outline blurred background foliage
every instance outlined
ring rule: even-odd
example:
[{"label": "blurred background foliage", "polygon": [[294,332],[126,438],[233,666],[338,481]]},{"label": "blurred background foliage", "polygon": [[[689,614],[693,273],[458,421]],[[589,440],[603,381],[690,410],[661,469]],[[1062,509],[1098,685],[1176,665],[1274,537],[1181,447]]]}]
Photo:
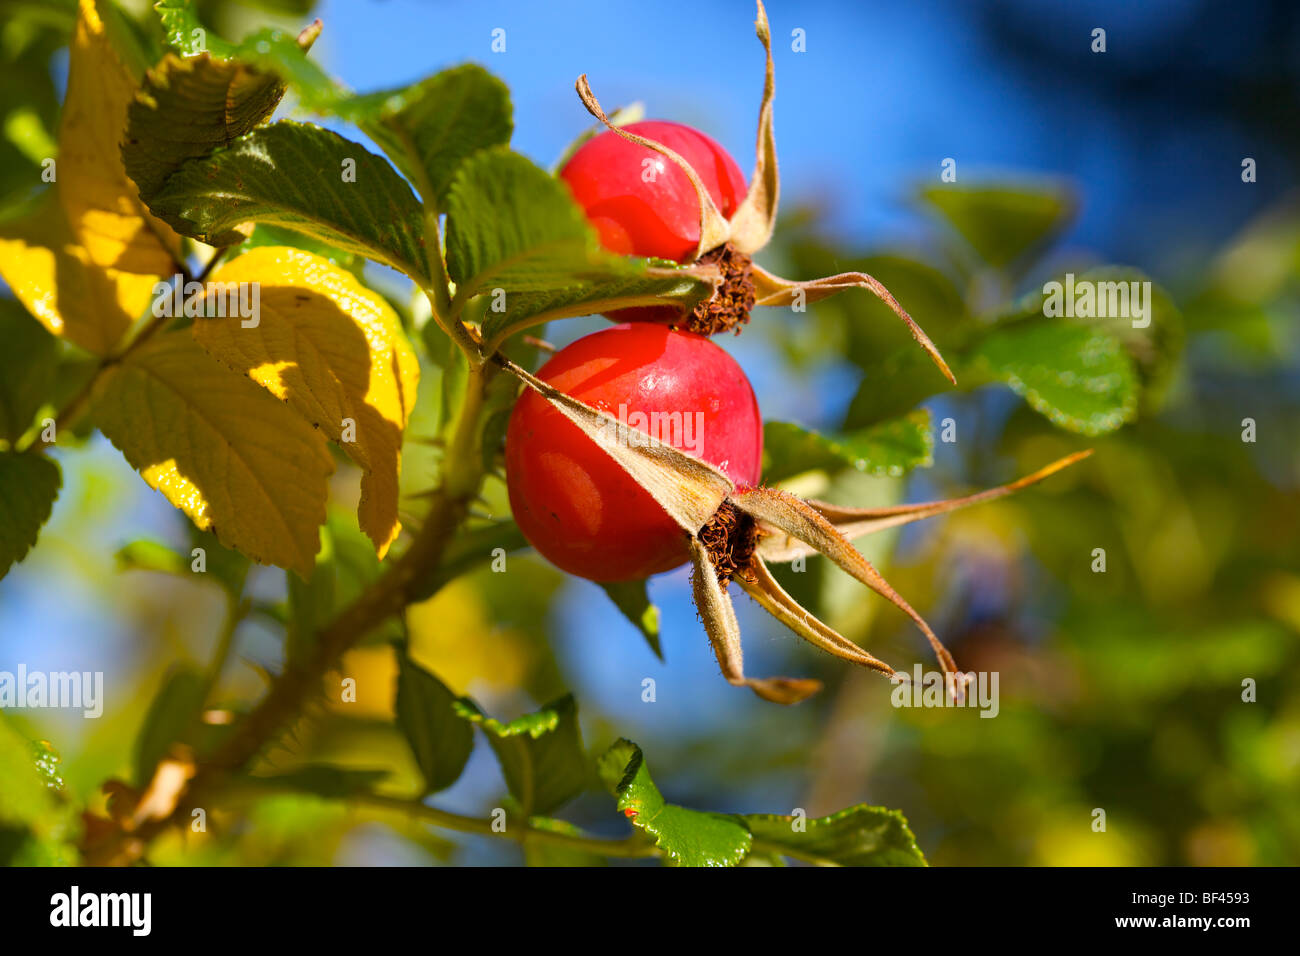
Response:
[{"label": "blurred background foliage", "polygon": [[[572,689],[590,749],[628,735],[652,755],[659,785],[675,802],[711,810],[823,814],[860,801],[903,809],[932,864],[1294,864],[1300,861],[1300,700],[1288,680],[1300,663],[1300,211],[1295,198],[1300,14],[1289,2],[1156,2],[1137,13],[1094,2],[1059,10],[1008,0],[976,4],[882,5],[877,26],[920,62],[818,62],[819,22],[866,30],[849,3],[810,14],[808,65],[778,48],[778,129],[785,162],[785,214],[764,265],[800,278],[859,268],[883,280],[953,362],[963,389],[949,392],[884,307],[867,295],[844,295],[799,313],[763,309],[731,347],[753,377],[767,417],[846,436],[925,404],[935,425],[952,418],[957,441],[934,441],[930,464],[901,477],[858,473],[847,459],[780,476],[800,491],[855,505],[931,499],[1001,483],[1081,446],[1094,457],[1024,494],[870,539],[867,552],[943,637],[964,669],[1000,672],[1000,711],[894,709],[888,682],[817,654],[741,601],[752,671],[820,677],[827,690],[794,710],[728,688],[718,676],[681,572],[651,582],[666,664],[597,586],[567,578],[524,550],[512,554],[505,574],[481,565],[405,615],[414,658],[495,713],[513,717]],[[305,584],[227,554],[209,539],[210,578],[171,574],[195,534],[99,437],[85,434],[79,447],[59,445],[65,487],[38,547],[0,583],[0,669],[104,670],[107,710],[96,722],[58,711],[7,713],[0,721],[4,760],[44,738],[57,806],[103,806],[102,782],[130,778],[157,690],[181,674],[198,674],[223,638],[237,641],[219,693],[235,710],[249,705],[294,644],[289,608],[330,611],[375,572],[351,515],[356,476],[340,463],[326,548],[348,557]],[[544,18],[513,5],[327,3],[319,55],[351,85],[368,89],[472,56],[505,75],[517,96],[517,146],[546,166],[587,120],[546,70],[573,76],[597,62],[613,85],[713,131],[744,161],[756,81],[745,9],[692,2],[719,53],[697,80],[723,96],[713,113],[685,95],[678,65],[692,39],[657,66],[637,58],[620,74],[623,38],[597,50],[570,4]],[[520,859],[513,844],[437,831],[397,814],[311,797],[250,793],[214,819],[209,833],[160,841],[152,862],[201,864],[502,863]],[[1155,279],[1157,299],[1149,328],[1092,320],[1089,330],[1123,346],[1112,358],[1138,385],[1127,424],[1082,418],[1063,431],[1009,388],[988,344],[1041,324],[1042,283],[1066,274]],[[31,195],[56,137],[72,3],[0,1],[0,216],[11,217]],[[281,772],[306,761],[388,771],[381,793],[418,790],[418,772],[394,722],[392,633],[379,633],[350,653],[343,671],[359,680],[357,704],[321,706],[265,762]],[[840,631],[900,668],[928,657],[910,624],[819,558],[781,581]],[[412,522],[434,477],[456,362],[429,355],[402,471]],[[838,109],[800,96],[819,77],[851,89],[905,68],[918,79],[892,101],[814,139],[801,132]],[[202,15],[227,38],[270,23],[299,26],[310,2],[212,2]],[[465,775],[437,805],[482,816],[504,790],[492,754],[480,742]],[[57,862],[75,825],[64,808],[44,817],[23,859]],[[473,534],[511,548],[503,483],[492,478]],[[591,793],[564,814],[593,833],[624,832],[606,797]],[[0,818],[0,857],[36,813],[41,794],[10,794]],[[1043,151],[1036,118],[1076,111],[1078,138]],[[403,62],[402,43],[443,21],[457,25],[432,55]],[[157,46],[143,4],[126,4],[122,22],[144,53]],[[416,322],[422,317],[393,275],[367,266],[366,276]],[[4,342],[39,332],[8,297],[0,299]],[[890,220],[855,215],[865,179],[889,199]],[[489,59],[486,35],[499,19],[520,55]],[[594,318],[551,327],[545,337],[560,344],[601,324]],[[1057,321],[1030,362],[1052,368],[1060,357]],[[81,359],[59,350],[57,390],[74,388]],[[1094,24],[1111,25],[1104,60],[1086,52]],[[976,133],[961,124],[965,95],[986,106]],[[939,162],[958,156],[959,183],[939,184]],[[1240,159],[1259,158],[1260,182],[1241,183]],[[894,137],[868,159],[854,137]],[[806,14],[771,4],[778,30]],[[656,703],[641,701],[644,678],[657,681]],[[1106,810],[1107,833],[1092,831],[1093,809]],[[1242,702],[1244,679],[1256,682],[1257,703]],[[1105,549],[1106,573],[1093,572],[1095,548]],[[1244,418],[1256,422],[1256,441],[1242,441]],[[248,606],[230,597],[247,576]],[[1003,94],[1015,108],[988,112]]]}]

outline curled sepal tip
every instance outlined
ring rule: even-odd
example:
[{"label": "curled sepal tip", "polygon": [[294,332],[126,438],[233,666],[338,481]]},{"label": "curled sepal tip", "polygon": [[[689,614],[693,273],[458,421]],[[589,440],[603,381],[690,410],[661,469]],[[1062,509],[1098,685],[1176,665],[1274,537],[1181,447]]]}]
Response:
[{"label": "curled sepal tip", "polygon": [[731,496],[731,502],[770,529],[780,531],[811,546],[853,577],[892,603],[910,617],[928,640],[945,673],[957,675],[958,671],[955,661],[925,620],[892,587],[865,557],[825,518],[808,504],[797,497],[776,489],[758,487],[739,490]]},{"label": "curled sepal tip", "polygon": [[756,265],[752,268],[755,288],[755,304],[762,306],[790,306],[798,300],[805,303],[818,301],[848,289],[861,288],[870,291],[889,307],[907,326],[913,337],[949,382],[956,384],[955,376],[932,341],[881,282],[868,274],[857,272],[844,273],[833,276],[804,281],[789,280],[775,275]]},{"label": "curled sepal tip", "polygon": [[736,249],[748,255],[753,255],[767,244],[774,229],[779,199],[779,173],[773,125],[774,73],[770,29],[763,3],[759,0],[757,6],[756,33],[765,50],[765,78],[758,123],[755,165],[746,197],[731,219],[731,242]]},{"label": "curled sepal tip", "polygon": [[[835,527],[839,534],[851,541],[866,535],[1006,496],[1038,483],[1091,455],[1093,450],[1087,449],[1063,457],[1030,474],[1003,485],[951,499],[878,508],[851,508],[808,499],[807,504]],[[764,537],[757,546],[757,552],[765,561],[783,563],[814,554],[816,550],[807,543],[785,533],[776,533]]]},{"label": "curled sepal tip", "polygon": [[797,634],[816,646],[840,658],[890,676],[897,673],[893,668],[838,633],[800,605],[776,580],[761,557],[755,555],[750,566],[748,575],[737,575],[735,579],[746,592],[762,607]]},{"label": "curled sepal tip", "polygon": [[633,133],[612,123],[605,113],[591,89],[585,73],[576,80],[575,88],[585,107],[604,126],[626,140],[663,155],[684,171],[695,191],[700,207],[700,238],[693,260],[727,242],[731,234],[729,222],[720,212],[696,171],[680,154],[659,142]]},{"label": "curled sepal tip", "polygon": [[691,538],[690,547],[693,568],[692,587],[697,608],[725,679],[734,686],[748,687],[761,698],[785,705],[797,703],[821,690],[822,684],[815,679],[779,678],[746,678],[743,672],[743,656],[740,631],[730,596],[723,588],[705,546],[697,539]]}]

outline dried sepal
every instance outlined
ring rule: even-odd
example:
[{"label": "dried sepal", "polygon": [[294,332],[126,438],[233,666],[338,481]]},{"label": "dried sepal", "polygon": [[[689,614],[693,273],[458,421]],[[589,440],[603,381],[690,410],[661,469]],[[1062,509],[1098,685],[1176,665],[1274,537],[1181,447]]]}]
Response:
[{"label": "dried sepal", "polygon": [[823,516],[802,500],[786,492],[775,489],[758,487],[738,490],[730,498],[733,504],[757,518],[762,524],[787,534],[810,545],[856,579],[892,603],[910,617],[926,637],[945,672],[951,674],[959,674],[955,661],[923,618],[888,583],[862,554]]},{"label": "dried sepal", "polygon": [[625,423],[566,394],[545,383],[496,352],[492,359],[547,401],[620,465],[664,510],[677,524],[692,536],[711,518],[734,489],[734,485],[725,474],[706,462],[686,454],[646,433],[630,427]]},{"label": "dried sepal", "polygon": [[[809,499],[806,503],[833,525],[840,534],[849,540],[855,540],[866,535],[1009,495],[1039,482],[1091,455],[1092,449],[1071,453],[1032,473],[1009,483],[969,495],[945,500],[878,508],[850,508]],[[816,553],[812,546],[783,531],[765,536],[758,545],[758,552],[765,561],[783,563]]]},{"label": "dried sepal", "polygon": [[700,206],[700,239],[693,259],[727,242],[731,235],[729,222],[720,212],[695,170],[680,154],[659,142],[635,134],[613,124],[607,117],[590,87],[586,74],[582,74],[576,82],[575,87],[581,100],[590,113],[607,128],[626,140],[665,156],[684,171],[695,190]]},{"label": "dried sepal", "polygon": [[758,679],[744,677],[740,629],[730,597],[722,587],[704,545],[692,536],[690,546],[693,569],[692,586],[695,602],[725,679],[734,686],[748,687],[763,699],[787,705],[797,703],[821,690],[821,682],[813,679],[779,678]]},{"label": "dried sepal", "polygon": [[859,272],[844,273],[833,276],[804,281],[789,280],[775,275],[755,265],[753,269],[753,278],[756,290],[756,306],[790,306],[802,295],[802,302],[815,302],[846,290],[858,288],[869,290],[890,308],[907,326],[913,337],[943,374],[951,383],[956,384],[955,376],[929,337],[902,307],[884,285],[870,275]]},{"label": "dried sepal", "polygon": [[773,127],[774,69],[772,54],[770,29],[763,3],[757,0],[756,33],[764,48],[766,61],[764,87],[759,116],[756,147],[756,161],[746,198],[731,219],[731,244],[741,252],[750,256],[765,246],[770,238],[774,228],[779,198],[779,174]]},{"label": "dried sepal", "polygon": [[892,676],[897,672],[890,666],[841,635],[801,606],[776,580],[761,558],[755,555],[750,567],[750,575],[735,578],[740,585],[757,603],[797,634],[816,646],[840,658]]}]

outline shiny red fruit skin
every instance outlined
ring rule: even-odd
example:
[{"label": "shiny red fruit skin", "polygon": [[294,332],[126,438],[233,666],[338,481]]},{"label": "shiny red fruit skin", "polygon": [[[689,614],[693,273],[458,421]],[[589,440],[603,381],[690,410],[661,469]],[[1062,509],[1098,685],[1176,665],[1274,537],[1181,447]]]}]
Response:
[{"label": "shiny red fruit skin", "polygon": [[[700,241],[699,201],[685,172],[665,156],[625,140],[608,129],[582,145],[559,172],[599,235],[603,247],[616,254],[663,258],[682,262],[693,256]],[[746,197],[745,177],[733,159],[716,141],[691,127],[668,121],[642,121],[622,128],[665,145],[682,156],[694,169],[724,218],[730,219]],[[643,175],[647,158],[655,168],[654,181],[647,182]]]},{"label": "shiny red fruit skin", "polygon": [[[514,518],[531,544],[547,559],[565,571],[597,582],[639,579],[677,567],[688,559],[687,535],[639,485],[595,443],[532,390],[525,390],[514,408],[507,431],[505,453],[508,491]],[[676,427],[642,428],[661,440],[714,464],[739,486],[755,485],[761,473],[762,424],[756,398],[745,374],[733,358],[706,338],[656,325],[639,323],[616,326],[585,336],[558,352],[537,372],[539,377],[562,391],[638,428],[635,413],[679,413]]]}]

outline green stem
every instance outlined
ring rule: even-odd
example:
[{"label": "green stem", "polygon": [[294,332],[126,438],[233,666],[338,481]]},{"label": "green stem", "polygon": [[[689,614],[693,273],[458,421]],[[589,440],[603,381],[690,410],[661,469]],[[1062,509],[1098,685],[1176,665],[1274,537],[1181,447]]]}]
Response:
[{"label": "green stem", "polygon": [[205,687],[203,699],[207,703],[218,684],[222,673],[233,648],[235,635],[239,624],[247,615],[252,605],[247,599],[241,601],[237,596],[228,593],[227,602],[227,613],[211,660],[205,678]]},{"label": "green stem", "polygon": [[617,840],[561,832],[535,827],[526,823],[510,822],[504,830],[495,829],[493,820],[463,815],[440,809],[415,801],[372,794],[362,794],[348,797],[348,803],[371,808],[396,811],[416,818],[442,828],[462,832],[499,837],[521,843],[540,843],[616,858],[643,858],[659,856],[658,849],[638,834]]}]

